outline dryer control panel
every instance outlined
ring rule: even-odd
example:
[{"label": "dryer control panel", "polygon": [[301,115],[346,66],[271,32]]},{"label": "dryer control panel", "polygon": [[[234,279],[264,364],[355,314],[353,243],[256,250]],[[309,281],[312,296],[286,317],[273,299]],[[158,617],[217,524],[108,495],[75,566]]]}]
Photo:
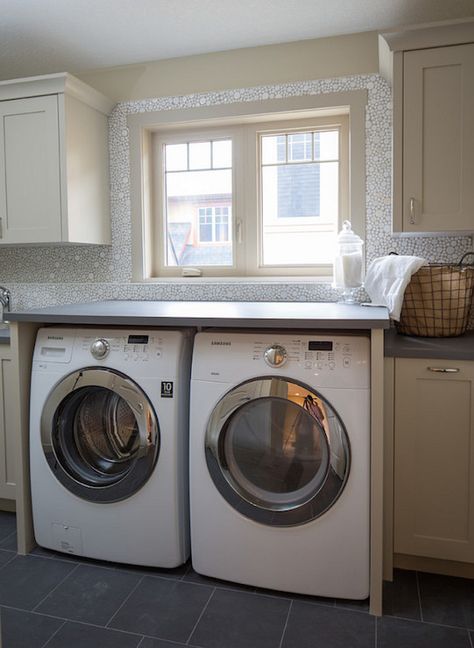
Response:
[{"label": "dryer control panel", "polygon": [[338,387],[368,387],[370,378],[370,339],[363,335],[294,335],[282,333],[245,333],[207,332],[196,335],[195,342],[192,379],[228,381],[233,383],[239,375],[243,377],[269,374],[286,375],[298,378],[310,384],[316,384]]}]

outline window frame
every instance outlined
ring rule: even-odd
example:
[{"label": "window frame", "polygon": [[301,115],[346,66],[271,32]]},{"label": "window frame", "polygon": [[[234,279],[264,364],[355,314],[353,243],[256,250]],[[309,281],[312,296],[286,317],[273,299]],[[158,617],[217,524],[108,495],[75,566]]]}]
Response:
[{"label": "window frame", "polygon": [[[170,131],[186,139],[185,131],[196,133],[222,133],[227,137],[230,127],[238,132],[248,131],[237,138],[238,146],[233,145],[233,154],[244,155],[247,164],[256,166],[255,143],[243,142],[251,131],[260,129],[268,123],[275,128],[275,121],[287,122],[294,125],[296,119],[312,119],[317,116],[334,123],[338,115],[348,114],[348,146],[350,153],[347,171],[349,194],[346,208],[341,203],[339,220],[351,219],[354,229],[361,237],[365,238],[365,194],[366,190],[365,139],[365,109],[367,102],[367,90],[355,90],[343,92],[247,102],[139,113],[128,116],[130,139],[132,236],[132,260],[133,280],[155,282],[162,280],[186,281],[181,266],[174,266],[171,273],[158,269],[152,260],[152,249],[156,244],[157,227],[153,220],[152,212],[159,193],[151,180],[157,162],[153,160],[153,141],[157,133],[171,135]],[[258,187],[248,193],[243,190],[244,181],[237,172],[233,183],[232,226],[231,238],[235,245],[235,265],[230,268],[211,266],[205,268],[201,279],[224,280],[234,279],[239,280],[274,278],[297,280],[314,279],[327,281],[333,268],[310,265],[305,273],[304,267],[288,267],[282,266],[259,268],[253,251],[240,244],[243,236],[260,243],[261,236],[258,232],[258,219],[241,220],[239,215],[249,213],[249,201],[258,197]]]},{"label": "window frame", "polygon": [[[153,250],[150,254],[149,266],[152,274],[151,278],[170,277],[183,277],[183,268],[195,267],[201,269],[201,266],[165,266],[165,239],[166,223],[164,218],[166,197],[164,159],[163,151],[165,145],[170,144],[188,143],[212,140],[227,139],[232,139],[232,190],[231,219],[232,227],[229,227],[230,235],[229,240],[232,245],[233,253],[233,264],[228,266],[206,266],[202,276],[232,276],[241,271],[243,264],[243,250],[236,245],[236,230],[234,218],[234,214],[238,213],[238,197],[236,189],[239,178],[239,174],[235,166],[236,157],[241,156],[242,138],[242,127],[235,127],[223,128],[219,126],[204,127],[200,124],[196,129],[181,128],[163,131],[159,130],[154,132],[151,137],[152,157],[155,167],[155,172],[151,181],[154,189],[151,218],[153,227]],[[206,246],[212,247],[213,243],[206,242]]]},{"label": "window frame", "polygon": [[[249,149],[257,136],[283,132],[306,132],[310,127],[317,131],[338,129],[340,134],[339,143],[339,172],[338,221],[335,234],[341,228],[350,200],[349,165],[349,118],[347,114],[342,113],[334,116],[323,116],[319,115],[305,119],[295,119],[257,123],[246,132],[250,140],[248,144]],[[260,147],[258,138],[257,143],[257,152],[252,170],[253,176],[257,179],[256,194],[247,194],[249,185],[247,185],[246,194],[258,208],[254,218],[247,220],[246,224],[252,241],[256,241],[256,254],[249,250],[246,266],[249,274],[256,276],[292,276],[307,277],[316,275],[320,277],[332,277],[333,265],[320,263],[314,264],[287,265],[283,264],[273,265],[260,265],[259,261],[263,261],[263,211],[260,166]],[[315,228],[314,224],[304,222],[302,218],[287,219],[287,225]],[[315,227],[323,231],[324,225],[320,224]],[[248,159],[247,166],[251,165]]]}]

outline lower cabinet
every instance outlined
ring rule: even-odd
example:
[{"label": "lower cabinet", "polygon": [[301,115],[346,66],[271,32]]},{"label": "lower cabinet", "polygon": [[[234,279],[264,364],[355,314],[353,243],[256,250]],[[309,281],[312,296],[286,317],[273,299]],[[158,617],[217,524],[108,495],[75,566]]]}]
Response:
[{"label": "lower cabinet", "polygon": [[474,362],[462,361],[411,359],[395,359],[394,409],[394,553],[474,563]]},{"label": "lower cabinet", "polygon": [[10,346],[9,344],[0,344],[0,499],[14,500],[16,495],[15,460],[15,451],[16,445],[13,436],[13,432],[16,428],[15,423],[15,419],[14,404],[18,401],[12,391],[16,383],[13,374],[13,367]]}]

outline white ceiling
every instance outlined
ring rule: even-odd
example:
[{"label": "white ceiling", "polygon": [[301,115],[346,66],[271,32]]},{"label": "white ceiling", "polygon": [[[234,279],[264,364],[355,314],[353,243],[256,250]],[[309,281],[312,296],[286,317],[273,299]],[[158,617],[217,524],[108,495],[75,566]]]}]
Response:
[{"label": "white ceiling", "polygon": [[474,0],[0,0],[0,78],[10,78],[63,71],[74,72],[209,52],[389,28],[394,26],[474,16]]}]

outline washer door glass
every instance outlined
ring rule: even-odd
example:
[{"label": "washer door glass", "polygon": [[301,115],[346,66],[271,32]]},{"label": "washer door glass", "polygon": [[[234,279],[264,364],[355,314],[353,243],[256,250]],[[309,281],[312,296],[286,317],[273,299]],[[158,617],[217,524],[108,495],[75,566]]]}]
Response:
[{"label": "washer door glass", "polygon": [[206,435],[206,460],[212,479],[221,493],[230,504],[245,516],[268,525],[287,526],[305,523],[319,516],[329,509],[339,497],[348,478],[350,461],[349,441],[343,423],[331,405],[320,395],[303,384],[283,378],[268,377],[250,380],[236,387],[219,401],[210,418]]},{"label": "washer door glass", "polygon": [[106,369],[87,368],[69,375],[58,384],[51,394],[43,411],[41,428],[43,448],[47,460],[53,472],[60,482],[76,495],[90,501],[109,502],[126,498],[139,489],[148,479],[156,463],[159,443],[158,425],[155,413],[144,392],[128,377],[118,372]]}]

